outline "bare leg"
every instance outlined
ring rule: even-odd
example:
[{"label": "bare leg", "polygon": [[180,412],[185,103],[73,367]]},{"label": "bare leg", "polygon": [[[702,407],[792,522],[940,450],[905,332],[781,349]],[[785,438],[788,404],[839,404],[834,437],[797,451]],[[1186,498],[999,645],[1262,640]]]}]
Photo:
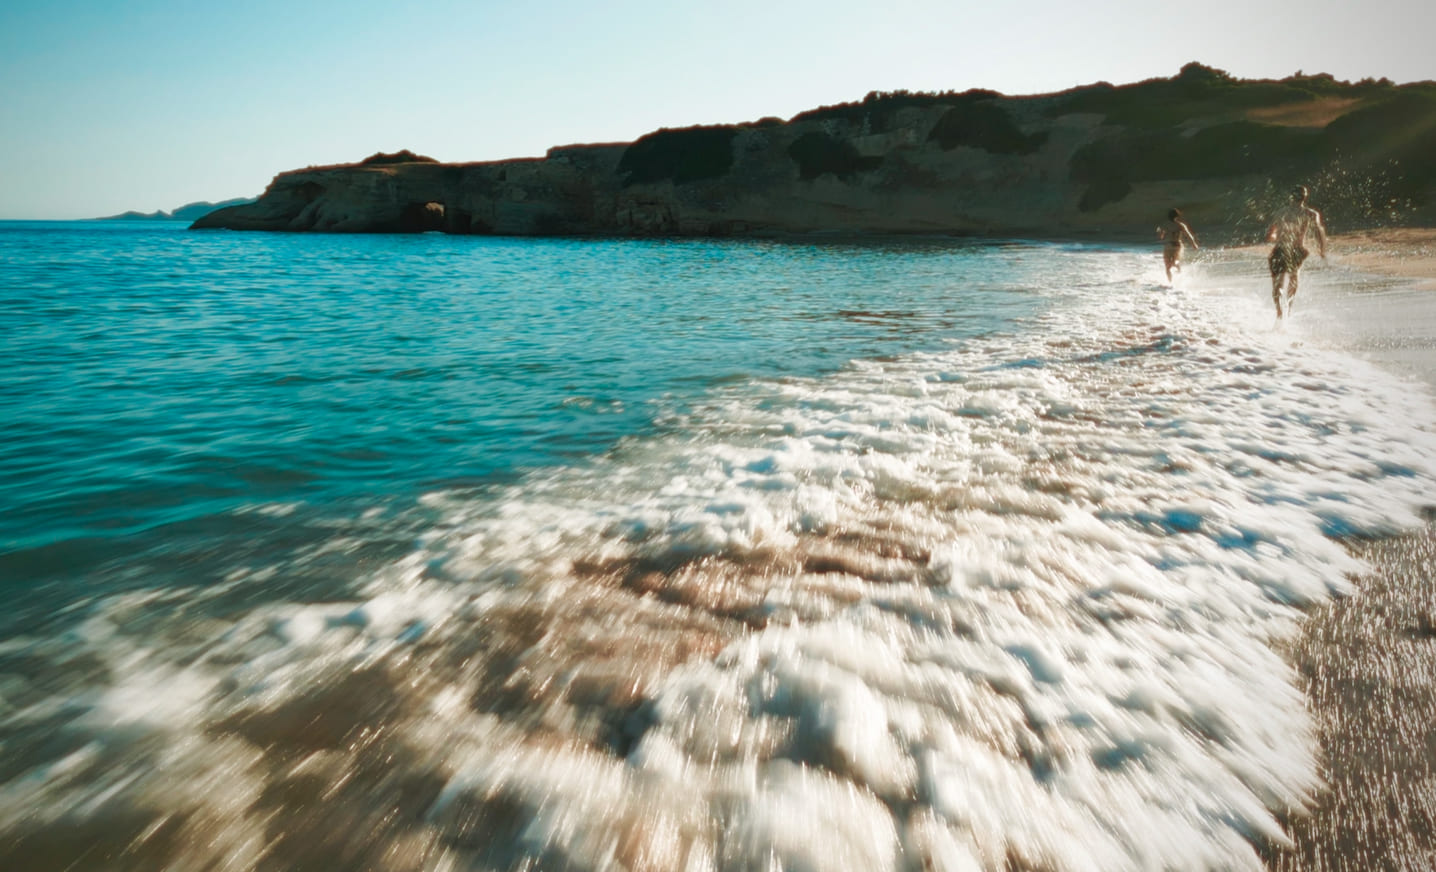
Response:
[{"label": "bare leg", "polygon": [[1281,319],[1283,315],[1282,297],[1282,290],[1283,278],[1287,273],[1283,272],[1273,274],[1272,279],[1273,284],[1272,297],[1275,305],[1277,318]]},{"label": "bare leg", "polygon": [[1286,296],[1286,308],[1289,316],[1293,306],[1294,298],[1297,294],[1299,279],[1299,268],[1291,272],[1288,287],[1288,292]]}]

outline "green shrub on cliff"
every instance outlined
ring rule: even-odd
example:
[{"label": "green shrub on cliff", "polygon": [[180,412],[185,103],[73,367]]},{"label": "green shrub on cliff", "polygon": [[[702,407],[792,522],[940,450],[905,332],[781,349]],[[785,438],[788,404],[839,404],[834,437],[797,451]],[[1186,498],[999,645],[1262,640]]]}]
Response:
[{"label": "green shrub on cliff", "polygon": [[1397,89],[1387,98],[1370,102],[1332,121],[1326,129],[1341,145],[1380,146],[1391,144],[1390,140],[1403,140],[1419,135],[1436,123],[1436,83],[1419,83]]},{"label": "green shrub on cliff", "polygon": [[1093,178],[1079,200],[1078,205],[1079,212],[1092,212],[1108,204],[1121,201],[1132,191],[1132,184],[1124,178],[1114,175]]},{"label": "green shrub on cliff", "polygon": [[1131,190],[1131,183],[1167,179],[1199,179],[1256,174],[1291,176],[1316,170],[1330,155],[1318,131],[1241,121],[1207,127],[1191,135],[1176,126],[1158,130],[1131,127],[1077,149],[1068,165],[1071,179],[1090,185],[1078,206],[1084,212],[1121,199]]},{"label": "green shrub on cliff", "polygon": [[405,149],[394,153],[376,153],[362,160],[359,165],[364,166],[387,165],[407,163],[439,163],[435,158],[417,154],[409,150]]},{"label": "green shrub on cliff", "polygon": [[1190,62],[1176,77],[1154,79],[1118,87],[1109,86],[1077,90],[1062,96],[1048,112],[1053,115],[1082,112],[1105,114],[1107,123],[1154,128],[1171,126],[1191,118],[1254,107],[1271,106],[1312,99],[1314,92],[1283,82],[1242,81],[1232,78],[1224,71]]},{"label": "green shrub on cliff", "polygon": [[624,185],[669,181],[680,184],[722,177],[731,169],[733,162],[732,142],[738,131],[736,126],[702,126],[679,129],[663,129],[643,136],[625,150],[618,164],[617,171],[625,176]]},{"label": "green shrub on cliff", "polygon": [[1228,115],[1250,109],[1278,106],[1331,97],[1379,98],[1397,90],[1389,80],[1364,80],[1354,84],[1337,80],[1329,74],[1304,75],[1300,73],[1282,80],[1245,80],[1232,78],[1227,72],[1193,62],[1185,65],[1176,77],[1153,79],[1118,87],[1105,83],[1060,94],[1048,111],[1052,116],[1080,112],[1102,113],[1107,123],[1152,128],[1171,126],[1195,118]]},{"label": "green shrub on cliff", "polygon": [[[1205,127],[1192,133],[1174,125],[1159,129],[1144,125],[1131,125],[1075,151],[1069,165],[1071,179],[1089,184],[1079,206],[1086,212],[1122,198],[1136,182],[1170,179],[1198,179],[1253,175],[1292,180],[1333,171],[1334,166],[1363,178],[1391,175],[1390,195],[1423,204],[1436,186],[1436,86],[1419,85],[1396,88],[1385,82],[1359,86],[1378,99],[1341,116],[1320,129],[1237,121]],[[1399,170],[1392,175],[1384,168],[1392,164]]]},{"label": "green shrub on cliff", "polygon": [[1358,109],[1332,121],[1323,132],[1329,147],[1349,160],[1359,160],[1367,156],[1393,161],[1399,169],[1398,193],[1425,199],[1436,184],[1436,84],[1422,83],[1404,87],[1390,97]]},{"label": "green shrub on cliff", "polygon": [[798,137],[789,147],[788,154],[798,164],[800,180],[811,181],[825,174],[832,174],[841,180],[850,180],[855,173],[872,170],[882,163],[882,156],[862,156],[851,143],[821,132],[810,132]]},{"label": "green shrub on cliff", "polygon": [[1037,150],[1046,139],[1046,132],[1029,136],[1024,134],[1003,108],[994,102],[969,96],[943,114],[929,134],[928,141],[935,141],[945,151],[961,146],[977,148],[996,154],[1028,154]]},{"label": "green shrub on cliff", "polygon": [[871,91],[861,101],[824,106],[794,115],[790,122],[813,121],[835,121],[848,124],[864,132],[873,134],[889,132],[893,127],[898,112],[907,108],[925,108],[969,97],[987,98],[1000,96],[994,91],[971,91],[960,94],[955,92],[913,92],[899,90],[891,92]]}]

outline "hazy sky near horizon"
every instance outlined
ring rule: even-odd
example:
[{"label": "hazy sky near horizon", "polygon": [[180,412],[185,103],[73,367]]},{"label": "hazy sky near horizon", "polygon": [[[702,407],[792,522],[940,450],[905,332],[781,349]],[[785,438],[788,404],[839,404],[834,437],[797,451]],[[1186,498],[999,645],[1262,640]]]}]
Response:
[{"label": "hazy sky near horizon", "polygon": [[1119,84],[1175,73],[1193,59],[1248,79],[1326,72],[1340,79],[1389,78],[1397,82],[1436,79],[1436,56],[1428,45],[1436,26],[1436,4],[1406,0],[1159,3],[1110,0],[1006,4],[928,0],[742,0],[697,4],[653,0],[375,3],[364,0],[249,0],[233,4],[153,0],[8,0],[0,5],[0,218],[80,218],[258,194],[279,171],[407,148],[448,162],[536,156],[559,144],[631,140],[658,127],[747,121],[860,98],[870,90],[962,90],[981,86],[1014,95],[1049,92],[1103,80]]}]

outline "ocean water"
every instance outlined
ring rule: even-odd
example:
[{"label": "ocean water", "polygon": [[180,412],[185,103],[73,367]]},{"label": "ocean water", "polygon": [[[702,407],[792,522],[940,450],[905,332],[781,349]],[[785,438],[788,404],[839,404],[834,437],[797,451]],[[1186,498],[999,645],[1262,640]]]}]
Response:
[{"label": "ocean water", "polygon": [[1301,317],[1275,331],[1262,276],[1218,258],[1163,289],[1155,250],[1060,243],[613,241],[192,233],[173,223],[0,223],[0,712],[0,867],[32,869],[801,870],[1261,868],[1260,851],[1286,841],[1281,822],[1320,789],[1311,722],[1281,649],[1310,604],[1347,592],[1359,566],[1343,542],[1414,527],[1436,483],[1436,412],[1424,387],[1303,331]]}]

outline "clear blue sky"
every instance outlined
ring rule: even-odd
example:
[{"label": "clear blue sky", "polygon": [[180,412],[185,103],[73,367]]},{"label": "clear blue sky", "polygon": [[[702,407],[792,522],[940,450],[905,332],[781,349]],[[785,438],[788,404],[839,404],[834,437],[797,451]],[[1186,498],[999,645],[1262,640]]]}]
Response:
[{"label": "clear blue sky", "polygon": [[1011,94],[1047,92],[1102,80],[1119,83],[1172,74],[1192,59],[1250,79],[1327,71],[1339,78],[1436,79],[1436,4],[1428,0],[1151,2],[1034,0],[1025,4],[942,0],[733,0],[699,3],[611,0],[385,2],[312,0],[170,0],[5,0],[0,5],[0,218],[67,218],[172,208],[188,202],[257,195],[278,171],[408,148],[449,162],[540,155],[553,144],[629,140],[659,127],[785,117],[814,106],[861,98],[868,90],[989,88]]}]

